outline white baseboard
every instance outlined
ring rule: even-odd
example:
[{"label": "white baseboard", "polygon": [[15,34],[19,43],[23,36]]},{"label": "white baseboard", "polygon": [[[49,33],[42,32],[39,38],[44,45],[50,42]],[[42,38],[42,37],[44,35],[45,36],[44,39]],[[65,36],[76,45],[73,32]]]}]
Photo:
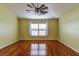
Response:
[{"label": "white baseboard", "polygon": [[60,40],[58,40],[58,41],[67,46],[76,52],[79,53],[79,51],[75,49],[66,43]]},{"label": "white baseboard", "polygon": [[17,40],[15,41],[10,43],[0,47],[0,49],[2,49],[16,42],[17,42]]}]

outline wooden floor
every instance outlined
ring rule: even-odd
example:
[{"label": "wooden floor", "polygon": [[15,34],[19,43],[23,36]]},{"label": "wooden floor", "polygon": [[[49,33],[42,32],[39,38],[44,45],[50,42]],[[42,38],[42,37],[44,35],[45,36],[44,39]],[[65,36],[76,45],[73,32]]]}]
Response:
[{"label": "wooden floor", "polygon": [[58,41],[54,40],[50,41],[52,40],[47,41],[49,40],[33,40],[23,41],[21,40],[11,45],[0,50],[0,56],[30,56],[30,51],[31,49],[30,48],[31,44],[36,43],[38,44],[43,43],[47,45],[47,55],[50,56],[79,56],[79,53],[77,53],[71,49],[64,45]]}]

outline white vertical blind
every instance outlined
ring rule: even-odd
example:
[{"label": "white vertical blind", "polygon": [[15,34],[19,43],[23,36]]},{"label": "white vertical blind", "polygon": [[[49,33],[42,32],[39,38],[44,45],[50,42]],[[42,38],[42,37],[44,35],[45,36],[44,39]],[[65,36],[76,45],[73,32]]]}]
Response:
[{"label": "white vertical blind", "polygon": [[39,29],[47,29],[47,24],[46,23],[44,24],[39,24]]},{"label": "white vertical blind", "polygon": [[35,24],[31,23],[30,26],[31,29],[38,29],[38,24]]},{"label": "white vertical blind", "polygon": [[38,30],[32,30],[31,32],[31,36],[38,36]]},{"label": "white vertical blind", "polygon": [[46,36],[47,35],[47,31],[45,30],[40,30],[39,32],[39,36]]}]

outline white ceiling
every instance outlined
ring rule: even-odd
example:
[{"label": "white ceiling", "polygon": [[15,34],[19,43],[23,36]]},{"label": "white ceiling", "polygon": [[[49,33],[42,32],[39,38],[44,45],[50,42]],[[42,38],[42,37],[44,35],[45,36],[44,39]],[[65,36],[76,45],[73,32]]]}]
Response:
[{"label": "white ceiling", "polygon": [[6,7],[18,17],[22,18],[35,19],[47,19],[54,18],[58,18],[66,13],[70,11],[77,6],[79,6],[79,4],[73,3],[46,3],[47,7],[48,6],[49,11],[50,12],[44,15],[36,16],[37,15],[30,13],[28,13],[24,10],[31,9],[25,5],[27,4],[25,3],[7,3],[3,5],[7,6]]}]

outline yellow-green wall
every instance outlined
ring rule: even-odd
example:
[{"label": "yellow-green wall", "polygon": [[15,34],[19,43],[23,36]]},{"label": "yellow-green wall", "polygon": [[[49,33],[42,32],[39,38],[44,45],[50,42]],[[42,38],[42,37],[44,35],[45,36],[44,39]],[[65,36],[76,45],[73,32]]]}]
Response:
[{"label": "yellow-green wall", "polygon": [[2,48],[16,41],[17,41],[17,34],[18,36],[17,32],[18,26],[17,28],[18,24],[17,19],[6,7],[1,4],[0,5],[0,48]]},{"label": "yellow-green wall", "polygon": [[19,39],[24,40],[56,40],[58,37],[58,19],[56,19],[48,20],[48,36],[44,37],[31,37],[29,34],[29,20],[25,19],[19,19]]},{"label": "yellow-green wall", "polygon": [[65,15],[60,18],[59,23],[59,29],[60,37],[60,41],[61,41],[66,44],[73,48],[75,50],[79,52],[79,6],[73,9],[69,12],[65,14]]}]

